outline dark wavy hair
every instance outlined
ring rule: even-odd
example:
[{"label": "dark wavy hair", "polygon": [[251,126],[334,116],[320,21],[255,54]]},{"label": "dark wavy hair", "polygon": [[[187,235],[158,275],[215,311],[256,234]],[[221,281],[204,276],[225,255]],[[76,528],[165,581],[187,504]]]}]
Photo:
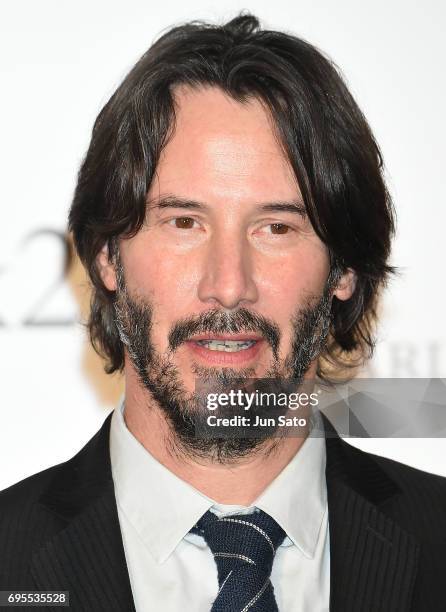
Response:
[{"label": "dark wavy hair", "polygon": [[318,374],[323,378],[364,362],[373,353],[377,303],[380,291],[394,270],[388,263],[394,226],[394,210],[383,177],[382,156],[366,120],[348,90],[335,64],[311,44],[290,34],[262,29],[256,16],[242,14],[222,26],[195,21],[171,29],[157,40],[139,60],[98,115],[93,128],[90,146],[81,167],[69,216],[69,225],[77,251],[92,281],[92,298],[88,327],[93,346],[107,361],[105,369],[109,373],[123,369],[124,349],[116,327],[113,303],[116,295],[106,289],[99,275],[96,258],[104,243],[112,247],[118,238],[136,235],[146,216],[146,198],[160,154],[175,129],[174,88],[180,85],[218,87],[240,103],[256,96],[271,113],[279,141],[293,168],[314,230],[327,247],[334,267],[341,271],[351,268],[357,273],[356,289],[348,301],[333,300],[329,339],[319,361]]}]

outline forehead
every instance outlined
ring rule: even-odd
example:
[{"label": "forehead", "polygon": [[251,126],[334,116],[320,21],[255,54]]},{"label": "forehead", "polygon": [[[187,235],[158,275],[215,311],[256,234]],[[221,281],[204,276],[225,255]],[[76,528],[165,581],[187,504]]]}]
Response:
[{"label": "forehead", "polygon": [[273,121],[269,113],[258,99],[252,98],[243,103],[235,100],[216,87],[193,88],[181,86],[174,92],[176,121],[174,132],[161,154],[157,169],[157,186],[161,191],[208,201],[222,197],[236,200],[285,199],[299,195],[298,185],[288,160],[275,133]]}]

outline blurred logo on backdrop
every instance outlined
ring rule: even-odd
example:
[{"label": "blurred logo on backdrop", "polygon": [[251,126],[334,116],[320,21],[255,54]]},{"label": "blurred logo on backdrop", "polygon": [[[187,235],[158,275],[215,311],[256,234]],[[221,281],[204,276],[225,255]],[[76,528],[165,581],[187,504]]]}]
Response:
[{"label": "blurred logo on backdrop", "polygon": [[6,259],[0,262],[0,331],[12,331],[19,328],[46,328],[69,327],[78,324],[88,313],[90,289],[88,280],[82,266],[75,253],[71,239],[64,231],[52,228],[39,228],[28,233],[21,238]]}]

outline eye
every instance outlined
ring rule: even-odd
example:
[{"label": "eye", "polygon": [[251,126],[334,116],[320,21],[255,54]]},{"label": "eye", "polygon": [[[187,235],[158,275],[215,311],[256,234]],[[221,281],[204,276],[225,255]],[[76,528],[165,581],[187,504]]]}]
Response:
[{"label": "eye", "polygon": [[191,229],[195,226],[193,224],[197,222],[192,218],[188,217],[179,217],[172,219],[167,223],[177,228],[178,229]]},{"label": "eye", "polygon": [[280,223],[274,223],[269,225],[272,234],[287,234],[291,230],[290,226]]}]

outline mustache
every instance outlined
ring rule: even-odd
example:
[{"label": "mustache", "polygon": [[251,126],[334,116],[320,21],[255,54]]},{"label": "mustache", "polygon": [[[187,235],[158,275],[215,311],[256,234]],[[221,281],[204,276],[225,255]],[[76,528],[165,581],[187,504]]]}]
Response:
[{"label": "mustache", "polygon": [[195,317],[183,319],[177,322],[169,333],[168,338],[169,347],[172,351],[195,335],[205,333],[217,333],[215,334],[252,332],[259,333],[270,345],[276,357],[280,340],[280,331],[278,326],[271,320],[257,314],[251,312],[243,307],[234,312],[227,312],[216,309],[209,310]]}]

